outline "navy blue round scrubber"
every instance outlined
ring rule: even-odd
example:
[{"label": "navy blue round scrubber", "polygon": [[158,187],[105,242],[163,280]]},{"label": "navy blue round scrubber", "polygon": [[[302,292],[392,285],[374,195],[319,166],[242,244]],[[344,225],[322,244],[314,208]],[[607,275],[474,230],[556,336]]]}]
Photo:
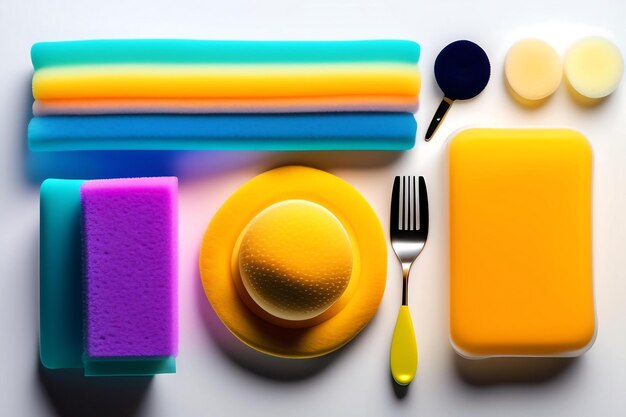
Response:
[{"label": "navy blue round scrubber", "polygon": [[443,49],[437,57],[435,63],[434,71],[437,82],[446,97],[452,100],[464,100],[472,98],[478,95],[486,86],[490,77],[490,62],[484,50],[480,46],[470,41],[464,40],[460,40],[450,44]]},{"label": "navy blue round scrubber", "polygon": [[436,112],[427,131],[426,141],[432,136],[454,100],[465,100],[477,96],[486,86],[490,77],[490,63],[486,53],[479,45],[467,40],[458,40],[446,46],[436,58],[434,70],[436,80],[444,94],[444,98]]}]

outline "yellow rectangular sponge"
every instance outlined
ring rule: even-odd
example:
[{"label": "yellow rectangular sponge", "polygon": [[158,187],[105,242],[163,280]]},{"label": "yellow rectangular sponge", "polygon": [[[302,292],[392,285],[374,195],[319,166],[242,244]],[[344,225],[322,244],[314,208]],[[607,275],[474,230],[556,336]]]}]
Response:
[{"label": "yellow rectangular sponge", "polygon": [[575,356],[585,351],[593,342],[596,331],[592,279],[591,209],[592,205],[592,151],[585,137],[575,131],[563,129],[470,129],[459,133],[449,142],[450,228],[450,310],[451,340],[457,352],[467,357],[514,356]]}]

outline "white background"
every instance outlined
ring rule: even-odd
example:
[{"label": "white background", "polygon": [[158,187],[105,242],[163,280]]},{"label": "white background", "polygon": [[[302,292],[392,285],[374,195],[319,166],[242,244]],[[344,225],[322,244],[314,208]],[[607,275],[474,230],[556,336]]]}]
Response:
[{"label": "white background", "polygon": [[[189,416],[253,415],[266,416],[320,416],[343,415],[378,416],[555,416],[626,416],[626,168],[626,84],[601,106],[589,110],[575,105],[563,88],[540,110],[523,110],[508,97],[502,79],[503,55],[519,37],[541,36],[562,54],[573,39],[597,33],[611,38],[626,52],[626,3],[621,0],[570,1],[436,0],[270,0],[86,1],[0,0],[0,258],[0,356],[4,362],[0,379],[0,416],[96,415]],[[106,154],[106,160],[90,154],[46,156],[27,153],[25,127],[30,117],[30,45],[36,41],[112,37],[171,37],[221,39],[341,39],[404,38],[417,41],[424,47],[420,66],[423,76],[417,147],[402,154],[366,153],[250,153]],[[325,169],[351,182],[365,195],[385,225],[388,217],[390,188],[394,174],[426,175],[431,199],[431,227],[428,243],[413,271],[410,294],[420,353],[419,375],[406,392],[395,391],[388,372],[388,349],[400,299],[401,285],[399,265],[390,257],[386,292],[377,316],[363,333],[340,352],[318,360],[290,361],[263,356],[241,345],[220,325],[200,290],[196,263],[200,237],[216,209],[238,186],[262,171],[285,164],[303,164]],[[595,346],[579,360],[503,360],[471,363],[457,358],[448,343],[447,188],[444,139],[454,130],[470,125],[507,126],[567,126],[583,131],[594,147],[594,272],[599,330]],[[45,178],[174,174],[180,176],[180,351],[177,374],[145,379],[83,379],[79,373],[50,373],[38,366],[38,184]],[[432,143],[423,143],[424,130],[441,97],[432,75],[433,58],[444,45],[459,38],[473,39],[487,50],[494,72],[489,86],[475,101],[456,103]]]}]

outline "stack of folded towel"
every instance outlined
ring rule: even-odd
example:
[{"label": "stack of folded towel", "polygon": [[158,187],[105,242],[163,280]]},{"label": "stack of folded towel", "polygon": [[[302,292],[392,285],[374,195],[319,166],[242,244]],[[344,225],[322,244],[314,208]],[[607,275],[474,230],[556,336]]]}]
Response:
[{"label": "stack of folded towel", "polygon": [[29,126],[29,144],[32,150],[137,149],[254,149],[277,150],[334,149],[408,149],[414,145],[416,125],[413,115],[418,103],[420,78],[417,66],[420,49],[416,43],[408,41],[353,41],[329,42],[146,40],[100,40],[93,41],[51,42],[34,44],[31,53],[35,72],[33,77],[34,117]]}]

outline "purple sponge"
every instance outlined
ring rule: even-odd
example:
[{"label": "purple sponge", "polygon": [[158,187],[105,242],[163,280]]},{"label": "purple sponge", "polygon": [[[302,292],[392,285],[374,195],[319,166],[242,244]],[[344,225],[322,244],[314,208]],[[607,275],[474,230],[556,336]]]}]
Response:
[{"label": "purple sponge", "polygon": [[81,187],[85,268],[85,353],[88,358],[96,359],[122,358],[135,359],[176,356],[178,340],[177,299],[177,179],[173,177],[114,179],[86,181]]}]

